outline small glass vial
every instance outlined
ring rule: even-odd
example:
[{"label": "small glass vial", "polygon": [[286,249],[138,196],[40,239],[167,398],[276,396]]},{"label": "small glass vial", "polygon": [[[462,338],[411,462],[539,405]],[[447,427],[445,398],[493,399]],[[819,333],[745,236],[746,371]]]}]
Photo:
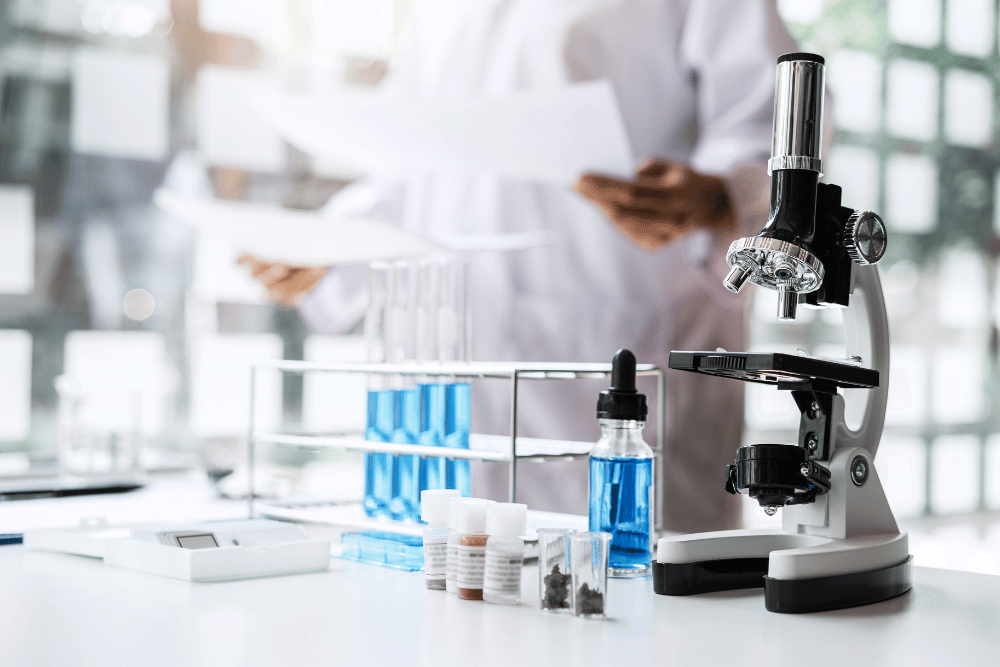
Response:
[{"label": "small glass vial", "polygon": [[436,590],[446,590],[447,541],[448,533],[447,523],[449,498],[458,498],[458,490],[442,489],[440,490],[425,490],[421,492],[421,519],[428,524],[423,531],[424,564],[426,588]]},{"label": "small glass vial", "polygon": [[457,504],[456,528],[458,535],[458,544],[456,548],[457,593],[459,598],[465,600],[482,600],[484,579],[486,545],[488,538],[486,531],[486,518],[487,508],[495,501],[474,499],[464,499]]},{"label": "small glass vial", "polygon": [[602,532],[573,533],[570,537],[571,547],[571,555],[573,563],[572,586],[574,602],[574,612],[576,616],[587,618],[606,618],[607,587],[609,544],[612,538],[610,534]]},{"label": "small glass vial", "polygon": [[653,512],[653,451],[641,438],[647,412],[645,396],[636,391],[635,357],[629,350],[619,350],[612,361],[612,387],[599,396],[597,411],[602,435],[590,454],[589,524],[590,531],[611,533],[609,576],[627,578],[645,577],[651,573]]},{"label": "small glass vial", "polygon": [[446,591],[450,593],[457,593],[457,559],[458,533],[456,529],[458,503],[465,499],[460,497],[453,497],[448,499],[446,558]]},{"label": "small glass vial", "polygon": [[574,531],[554,528],[539,528],[537,532],[538,536],[539,594],[540,608],[547,611],[568,613],[572,611],[571,576],[572,570],[569,537]]},{"label": "small glass vial", "polygon": [[488,603],[510,605],[519,603],[521,594],[521,583],[524,554],[524,542],[522,537],[526,532],[527,505],[512,503],[497,503],[487,508],[486,523],[486,532],[489,536],[486,544],[483,598]]}]

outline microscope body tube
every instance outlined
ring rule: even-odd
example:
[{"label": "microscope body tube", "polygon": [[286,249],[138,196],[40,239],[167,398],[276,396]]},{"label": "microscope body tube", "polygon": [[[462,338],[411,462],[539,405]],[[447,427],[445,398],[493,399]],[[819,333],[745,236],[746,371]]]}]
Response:
[{"label": "microscope body tube", "polygon": [[772,156],[768,164],[769,173],[780,170],[794,169],[821,172],[822,130],[825,77],[825,67],[823,58],[813,54],[791,53],[783,56],[778,61],[777,68],[772,147]]}]

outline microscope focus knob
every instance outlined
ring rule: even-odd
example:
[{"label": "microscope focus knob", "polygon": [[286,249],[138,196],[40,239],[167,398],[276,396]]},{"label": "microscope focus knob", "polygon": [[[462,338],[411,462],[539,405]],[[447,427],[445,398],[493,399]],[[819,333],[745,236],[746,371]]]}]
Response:
[{"label": "microscope focus knob", "polygon": [[844,243],[847,251],[854,262],[860,265],[875,264],[883,257],[887,246],[887,235],[885,225],[879,216],[870,211],[854,211],[851,215],[844,230]]}]

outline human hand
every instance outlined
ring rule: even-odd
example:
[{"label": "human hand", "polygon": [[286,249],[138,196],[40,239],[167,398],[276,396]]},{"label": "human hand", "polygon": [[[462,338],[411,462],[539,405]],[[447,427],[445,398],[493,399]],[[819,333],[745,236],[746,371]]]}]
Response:
[{"label": "human hand", "polygon": [[635,244],[650,252],[658,251],[695,229],[725,229],[734,227],[735,217],[725,185],[721,178],[696,172],[685,165],[659,160],[648,160],[638,171],[633,180],[622,180],[594,174],[584,174],[575,185],[576,191],[594,202],[621,232]]},{"label": "human hand", "polygon": [[270,299],[282,305],[292,307],[297,306],[302,300],[319,282],[330,267],[297,267],[282,263],[268,262],[244,253],[237,260],[237,264],[247,267],[250,271],[252,277],[264,285]]}]

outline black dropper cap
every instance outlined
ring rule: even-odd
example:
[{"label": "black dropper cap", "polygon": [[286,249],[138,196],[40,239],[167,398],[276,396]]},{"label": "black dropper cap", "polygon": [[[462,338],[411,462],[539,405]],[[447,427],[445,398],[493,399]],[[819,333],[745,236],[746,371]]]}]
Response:
[{"label": "black dropper cap", "polygon": [[636,359],[633,353],[626,349],[620,349],[614,356],[612,363],[611,388],[607,391],[601,392],[597,404],[597,417],[603,419],[612,419],[645,421],[647,416],[646,395],[637,392],[636,385]]}]

